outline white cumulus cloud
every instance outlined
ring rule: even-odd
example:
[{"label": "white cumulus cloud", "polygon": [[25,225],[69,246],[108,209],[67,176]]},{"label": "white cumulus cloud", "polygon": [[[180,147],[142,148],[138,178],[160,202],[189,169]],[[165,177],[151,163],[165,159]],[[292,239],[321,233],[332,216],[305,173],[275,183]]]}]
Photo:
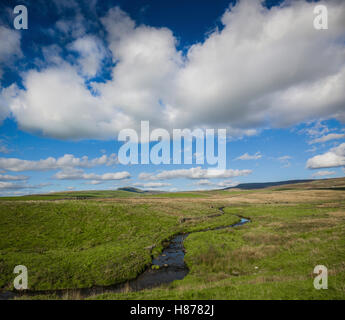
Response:
[{"label": "white cumulus cloud", "polygon": [[[14,58],[18,57],[22,55],[21,48],[20,39],[21,41],[21,35],[19,31],[8,28],[0,25],[0,81],[3,76],[3,69],[4,65],[12,66]],[[8,103],[1,96],[1,86],[0,89],[0,124],[8,116],[10,112]]]},{"label": "white cumulus cloud", "polygon": [[322,168],[327,168],[345,166],[345,143],[343,143],[338,146],[333,148],[332,148],[327,152],[323,154],[315,156],[307,160],[307,168],[313,169]]},{"label": "white cumulus cloud", "polygon": [[321,177],[334,175],[337,173],[334,171],[330,171],[324,170],[326,171],[318,171],[311,176],[316,177]]},{"label": "white cumulus cloud", "polygon": [[170,186],[172,185],[170,183],[158,182],[153,182],[143,183],[137,182],[139,183],[135,183],[132,185],[136,187],[147,188],[158,188]]},{"label": "white cumulus cloud", "polygon": [[258,152],[253,155],[249,155],[251,154],[246,153],[236,158],[236,160],[256,160],[262,158],[262,156],[260,152]]},{"label": "white cumulus cloud", "polygon": [[92,180],[91,183],[93,184],[97,184],[96,181],[104,181],[121,180],[126,179],[131,177],[130,173],[126,171],[119,172],[105,173],[100,175],[98,174],[90,173],[86,173],[81,169],[69,168],[67,168],[63,170],[58,172],[53,176],[55,179],[64,180]]},{"label": "white cumulus cloud", "polygon": [[332,140],[341,139],[345,138],[345,134],[330,133],[330,134],[325,135],[321,137],[314,139],[311,142],[310,140],[310,144],[319,143],[321,143],[326,142]]},{"label": "white cumulus cloud", "polygon": [[193,45],[184,53],[178,51],[176,39],[170,29],[138,25],[124,12],[114,7],[101,20],[106,30],[106,38],[114,63],[111,73],[111,79],[101,83],[91,82],[86,86],[84,76],[97,74],[103,53],[95,37],[83,34],[68,47],[80,53],[79,63],[77,67],[66,61],[43,68],[23,73],[23,88],[13,86],[2,90],[0,102],[4,107],[0,117],[4,118],[10,111],[21,129],[32,132],[39,132],[47,136],[64,139],[97,138],[115,138],[121,128],[137,128],[143,119],[150,120],[152,127],[177,128],[184,127],[226,127],[230,132],[238,134],[252,134],[262,127],[284,127],[319,118],[336,118],[344,122],[345,84],[345,58],[344,41],[345,1],[326,2],[329,15],[329,29],[325,32],[318,32],[313,27],[313,15],[314,3],[303,1],[288,1],[283,5],[268,9],[262,6],[261,1],[242,0],[225,12],[221,19],[224,28],[209,33],[204,40]]},{"label": "white cumulus cloud", "polygon": [[26,160],[15,158],[0,158],[0,169],[17,172],[26,171],[40,171],[49,170],[60,169],[68,167],[78,167],[89,168],[100,165],[105,165],[109,166],[114,165],[117,161],[115,154],[109,155],[111,156],[103,155],[98,158],[90,159],[86,156],[81,158],[75,157],[70,154],[66,154],[60,158],[49,157],[45,159],[37,160]]},{"label": "white cumulus cloud", "polygon": [[73,51],[75,51],[79,53],[78,61],[81,71],[85,76],[90,77],[96,76],[99,71],[101,66],[102,66],[102,62],[106,55],[106,51],[102,43],[98,38],[91,36],[85,36],[74,41],[69,47]]},{"label": "white cumulus cloud", "polygon": [[235,169],[237,170],[231,169],[224,170],[214,169],[203,169],[200,167],[192,167],[194,168],[186,169],[167,170],[155,174],[153,173],[139,173],[139,179],[146,180],[155,180],[176,179],[180,178],[195,179],[199,179],[220,178],[229,178],[241,176],[245,176],[251,174],[252,171],[247,169],[241,170]]},{"label": "white cumulus cloud", "polygon": [[20,175],[15,176],[11,175],[4,175],[0,174],[0,181],[23,181],[29,179],[29,177],[28,176]]},{"label": "white cumulus cloud", "polygon": [[202,179],[194,183],[195,185],[200,186],[206,186],[224,188],[229,187],[233,187],[239,184],[238,182],[235,182],[231,180],[226,180],[218,182],[214,182],[207,179]]}]

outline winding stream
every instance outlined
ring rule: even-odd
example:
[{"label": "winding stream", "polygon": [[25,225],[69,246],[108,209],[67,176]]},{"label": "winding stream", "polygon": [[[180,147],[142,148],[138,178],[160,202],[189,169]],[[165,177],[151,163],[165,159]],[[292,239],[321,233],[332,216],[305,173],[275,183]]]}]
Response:
[{"label": "winding stream", "polygon": [[[68,295],[80,299],[95,295],[106,293],[117,293],[127,291],[138,291],[155,287],[172,282],[176,280],[181,280],[188,274],[189,270],[184,260],[185,252],[184,245],[184,240],[191,234],[189,233],[175,235],[167,247],[163,249],[162,253],[157,257],[152,259],[152,265],[160,267],[156,269],[149,267],[135,279],[127,281],[127,282],[109,286],[97,286],[90,288],[37,291],[15,292],[12,291],[0,292],[0,300],[9,299],[23,295],[55,294],[60,297]],[[251,221],[250,219],[238,216],[241,220],[231,225],[209,228],[192,232],[193,233],[203,232],[222,229],[239,226]],[[216,216],[224,214],[223,207],[218,209],[222,212]]]}]

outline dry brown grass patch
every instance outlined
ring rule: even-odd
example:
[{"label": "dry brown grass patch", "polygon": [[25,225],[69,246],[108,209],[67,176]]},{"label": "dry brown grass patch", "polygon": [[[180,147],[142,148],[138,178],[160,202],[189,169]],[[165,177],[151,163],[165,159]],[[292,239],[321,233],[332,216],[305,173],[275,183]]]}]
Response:
[{"label": "dry brown grass patch", "polygon": [[286,242],[289,238],[287,235],[279,235],[277,234],[260,232],[260,233],[249,232],[242,236],[244,240],[256,244],[281,244]]},{"label": "dry brown grass patch", "polygon": [[328,215],[332,217],[336,217],[339,218],[337,217],[341,218],[345,218],[345,211],[337,211],[333,212],[329,212]]}]

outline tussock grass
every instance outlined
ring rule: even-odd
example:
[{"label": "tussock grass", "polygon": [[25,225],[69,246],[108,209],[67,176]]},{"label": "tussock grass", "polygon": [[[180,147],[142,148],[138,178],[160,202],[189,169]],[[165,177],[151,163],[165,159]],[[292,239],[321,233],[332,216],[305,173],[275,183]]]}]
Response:
[{"label": "tussock grass", "polygon": [[[151,263],[151,255],[158,255],[163,247],[163,240],[171,238],[174,234],[232,223],[238,219],[231,216],[221,216],[212,220],[206,216],[220,212],[205,202],[198,205],[168,202],[163,205],[160,201],[129,202],[121,200],[104,202],[87,200],[31,201],[0,201],[0,289],[13,289],[13,268],[20,264],[27,266],[29,273],[29,289],[36,290],[68,289],[90,287],[97,285],[110,285],[133,279]],[[184,224],[180,222],[181,217],[197,216],[197,219]]]},{"label": "tussock grass", "polygon": [[[256,191],[212,191],[199,193],[166,195],[140,195],[125,197],[98,195],[86,200],[65,200],[45,201],[41,199],[24,201],[0,201],[0,287],[11,289],[14,265],[23,264],[29,268],[29,289],[52,289],[89,287],[95,285],[107,285],[129,280],[142,271],[151,262],[151,255],[157,255],[162,249],[164,241],[181,232],[192,232],[185,241],[185,259],[190,271],[184,279],[155,289],[132,292],[126,286],[122,292],[114,294],[108,293],[90,297],[92,299],[345,299],[345,193],[340,188],[344,180],[296,185],[291,188],[272,188]],[[328,290],[315,290],[313,286],[313,268],[320,263],[328,268]],[[237,214],[251,218],[252,222],[239,227],[201,232],[193,232],[232,224],[238,220]],[[79,295],[71,290],[62,299],[80,299]],[[54,294],[20,298],[57,299]],[[220,216],[218,208],[224,206],[224,214]]]},{"label": "tussock grass", "polygon": [[[163,287],[139,292],[132,292],[125,294],[109,294],[93,297],[99,299],[283,299],[345,299],[345,222],[340,202],[338,210],[334,210],[335,205],[321,207],[316,203],[298,203],[294,205],[244,205],[228,207],[224,210],[228,213],[238,212],[244,216],[252,217],[253,222],[238,228],[206,232],[202,234],[192,234],[185,240],[185,246],[187,251],[185,259],[190,269],[190,273],[181,281],[175,281],[168,289]],[[313,269],[317,264],[322,264],[328,267],[328,290],[316,290],[313,286]],[[338,212],[335,216],[332,212]]]}]

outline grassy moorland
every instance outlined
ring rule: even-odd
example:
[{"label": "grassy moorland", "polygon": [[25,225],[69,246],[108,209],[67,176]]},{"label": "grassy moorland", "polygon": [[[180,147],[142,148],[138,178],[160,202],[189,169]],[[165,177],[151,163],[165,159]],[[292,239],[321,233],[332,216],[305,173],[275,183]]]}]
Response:
[{"label": "grassy moorland", "polygon": [[[236,190],[165,194],[123,194],[105,191],[86,199],[73,200],[76,194],[56,194],[60,199],[43,200],[39,199],[0,199],[0,288],[12,289],[14,265],[25,264],[29,271],[29,289],[34,290],[90,287],[96,285],[110,285],[134,278],[150,264],[151,254],[156,255],[161,252],[163,241],[180,232],[190,232],[212,227],[228,225],[238,220],[237,214],[251,218],[252,222],[240,227],[196,233],[191,233],[185,241],[186,254],[185,259],[190,271],[184,279],[157,288],[135,292],[109,293],[88,298],[95,299],[345,299],[345,179],[331,179],[301,184],[246,191]],[[316,290],[313,286],[313,268],[320,263],[328,268],[328,290]],[[225,215],[217,215],[221,206],[225,207]],[[53,294],[35,298],[56,298]]]},{"label": "grassy moorland", "polygon": [[108,285],[121,282],[133,278],[141,272],[151,262],[151,252],[150,247],[154,246],[152,252],[153,256],[162,250],[162,242],[176,233],[232,223],[238,218],[231,216],[222,216],[211,219],[196,219],[184,224],[180,223],[181,218],[188,215],[192,217],[218,213],[217,208],[211,208],[205,203],[198,205],[194,204],[168,204],[163,207],[161,203],[149,202],[144,203],[82,200],[32,201],[0,202],[0,218],[1,222],[0,235],[0,287],[11,289],[13,278],[13,269],[15,265],[21,264],[27,266],[30,273],[30,290],[42,290],[89,287],[95,285]]}]

